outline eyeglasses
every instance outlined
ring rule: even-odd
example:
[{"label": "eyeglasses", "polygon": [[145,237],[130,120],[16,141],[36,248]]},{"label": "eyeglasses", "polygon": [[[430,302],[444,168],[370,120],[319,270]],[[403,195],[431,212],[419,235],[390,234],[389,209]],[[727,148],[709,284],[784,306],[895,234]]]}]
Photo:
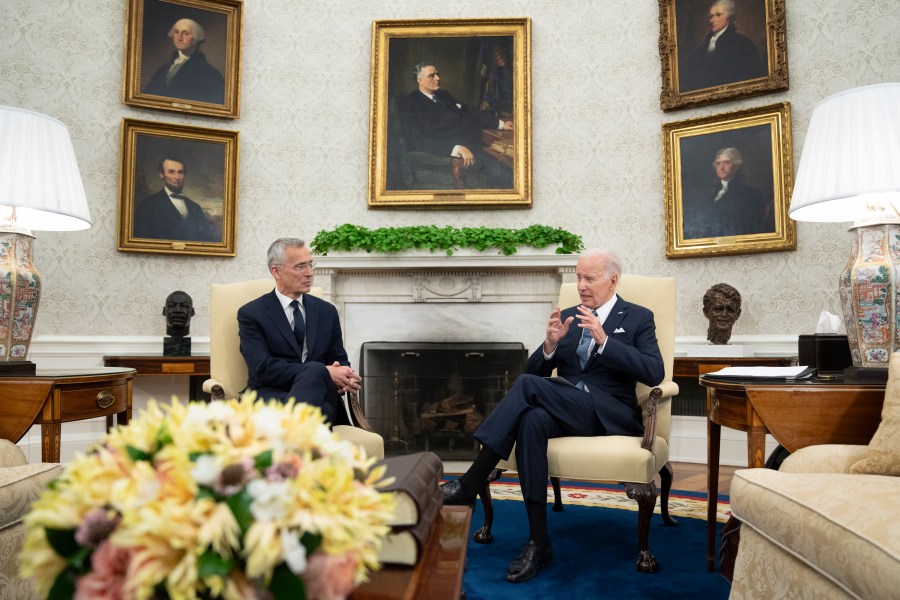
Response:
[{"label": "eyeglasses", "polygon": [[282,264],[277,265],[281,267],[285,267],[301,272],[307,270],[313,270],[315,266],[315,261],[308,261],[310,262],[301,263],[291,266],[289,266]]}]

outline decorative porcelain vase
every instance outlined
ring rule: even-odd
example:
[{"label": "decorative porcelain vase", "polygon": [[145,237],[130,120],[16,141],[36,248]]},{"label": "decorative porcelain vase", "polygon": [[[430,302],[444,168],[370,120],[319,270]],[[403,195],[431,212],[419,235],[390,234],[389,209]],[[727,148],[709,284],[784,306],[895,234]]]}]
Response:
[{"label": "decorative porcelain vase", "polygon": [[898,304],[897,287],[900,264],[900,223],[881,223],[856,226],[850,228],[852,235],[851,256],[839,279],[839,289],[848,339],[854,366],[887,368],[891,353],[900,347],[898,321]]},{"label": "decorative porcelain vase", "polygon": [[25,361],[28,352],[38,309],[40,294],[40,277],[32,261],[32,251],[34,236],[20,231],[0,231],[0,362]]}]

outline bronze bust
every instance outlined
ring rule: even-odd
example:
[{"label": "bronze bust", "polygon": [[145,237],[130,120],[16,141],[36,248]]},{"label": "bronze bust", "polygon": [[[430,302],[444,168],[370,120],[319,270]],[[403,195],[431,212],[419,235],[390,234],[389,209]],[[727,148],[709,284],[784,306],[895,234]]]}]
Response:
[{"label": "bronze bust", "polygon": [[707,336],[708,341],[715,345],[722,345],[727,344],[731,336],[733,326],[741,313],[741,295],[734,287],[724,283],[718,283],[709,288],[703,297],[703,314],[709,321]]},{"label": "bronze bust", "polygon": [[164,356],[191,356],[190,323],[191,318],[195,315],[192,298],[184,291],[173,291],[167,298],[162,313],[166,319],[166,337],[164,338],[163,351]]}]

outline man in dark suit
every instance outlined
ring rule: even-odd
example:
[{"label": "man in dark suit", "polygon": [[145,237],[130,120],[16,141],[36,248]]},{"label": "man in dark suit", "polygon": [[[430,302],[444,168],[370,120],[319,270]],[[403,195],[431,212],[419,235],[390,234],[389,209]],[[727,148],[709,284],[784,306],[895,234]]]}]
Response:
[{"label": "man in dark suit", "polygon": [[440,75],[434,63],[424,62],[416,65],[414,71],[418,87],[402,100],[400,107],[401,126],[408,150],[456,158],[461,162],[464,173],[463,178],[472,180],[465,187],[481,187],[495,189],[512,188],[512,173],[495,159],[483,151],[482,130],[487,129],[512,129],[512,121],[501,120],[491,112],[473,110],[455,98],[447,91],[440,88]]},{"label": "man in dark suit", "polygon": [[689,239],[759,234],[775,231],[774,199],[766,200],[758,189],[746,183],[741,172],[743,164],[742,154],[736,147],[721,148],[717,153],[713,165],[717,179],[713,188],[705,196],[684,200],[683,226],[684,238]]},{"label": "man in dark suit", "polygon": [[134,218],[134,237],[145,238],[201,242],[220,242],[222,238],[221,231],[215,231],[202,208],[195,202],[182,193],[187,170],[185,163],[181,158],[171,155],[162,159],[158,165],[158,175],[165,185],[163,189],[145,198],[136,208]]},{"label": "man in dark suit", "polygon": [[261,398],[294,399],[320,408],[331,425],[349,424],[349,417],[340,402],[340,394],[360,390],[361,377],[350,367],[347,354],[343,346],[341,329],[337,311],[332,304],[308,294],[312,285],[314,265],[311,254],[304,241],[296,238],[281,238],[272,243],[267,253],[268,267],[275,281],[275,289],[238,309],[240,349],[248,367],[248,389],[256,390]]},{"label": "man in dark suit", "polygon": [[[581,255],[575,268],[581,304],[561,311],[558,307],[551,312],[543,344],[529,357],[525,374],[520,376],[494,411],[490,413],[474,435],[483,446],[466,474],[443,485],[444,499],[446,504],[472,504],[478,490],[499,461],[508,457],[514,446],[519,477],[530,527],[530,535],[519,556],[507,567],[506,580],[519,583],[532,577],[553,558],[546,518],[548,469],[547,442],[554,437],[613,435],[640,436],[643,432],[642,416],[635,393],[636,381],[653,387],[664,379],[664,364],[658,345],[652,312],[617,296],[615,291],[621,273],[620,260],[612,251],[590,250]],[[558,378],[548,379],[555,368]]]},{"label": "man in dark suit", "polygon": [[145,93],[219,104],[224,104],[224,79],[221,73],[207,61],[206,57],[199,47],[206,39],[203,27],[191,19],[180,19],[173,25],[168,34],[175,48],[169,60],[156,71],[150,81],[142,91]]},{"label": "man in dark suit", "polygon": [[679,89],[682,93],[699,89],[734,83],[767,76],[768,70],[752,40],[738,33],[735,21],[735,4],[733,0],[717,0],[710,6],[708,18],[710,30],[703,42],[689,57],[681,75]]}]

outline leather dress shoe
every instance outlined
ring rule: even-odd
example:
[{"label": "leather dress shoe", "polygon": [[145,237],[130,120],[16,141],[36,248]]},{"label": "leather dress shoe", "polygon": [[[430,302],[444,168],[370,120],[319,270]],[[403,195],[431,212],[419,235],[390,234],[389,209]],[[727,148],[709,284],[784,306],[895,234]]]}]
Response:
[{"label": "leather dress shoe", "polygon": [[443,505],[461,505],[474,507],[475,501],[474,497],[469,498],[464,495],[461,484],[458,480],[451,480],[441,485],[441,489],[443,494]]},{"label": "leather dress shoe", "polygon": [[544,545],[540,545],[533,540],[529,540],[523,547],[517,559],[511,562],[508,567],[505,578],[508,581],[516,583],[525,581],[534,577],[540,568],[549,564],[553,557],[553,552],[552,547],[549,542]]}]

